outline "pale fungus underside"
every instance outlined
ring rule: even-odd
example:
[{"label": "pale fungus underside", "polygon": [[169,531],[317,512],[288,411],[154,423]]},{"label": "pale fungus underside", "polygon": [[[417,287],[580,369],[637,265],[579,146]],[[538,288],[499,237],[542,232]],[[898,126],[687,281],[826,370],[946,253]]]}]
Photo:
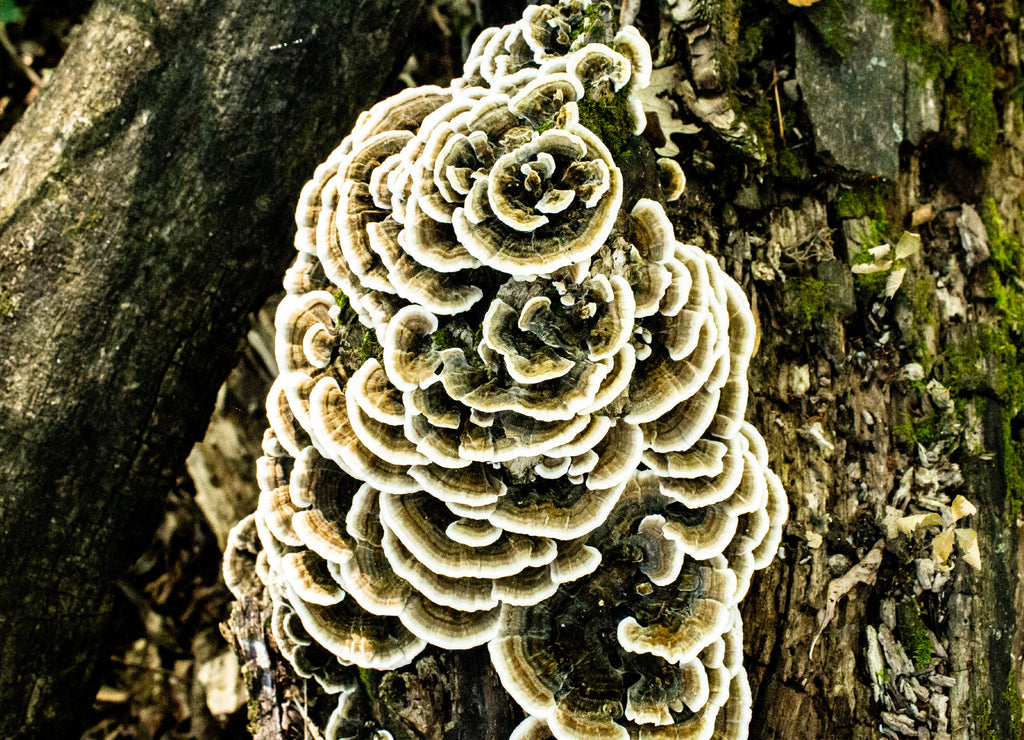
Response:
[{"label": "pale fungus underside", "polygon": [[[607,143],[581,122],[580,110],[617,97],[635,136],[646,120],[635,93],[650,80],[650,49],[633,27],[603,36],[588,5],[572,0],[559,6],[531,6],[517,24],[485,31],[474,45],[463,76],[449,86],[410,89],[371,108],[305,186],[297,212],[297,254],[276,319],[279,376],[268,399],[269,424],[258,469],[259,507],[232,532],[224,575],[237,596],[265,586],[273,602],[272,632],[297,673],[346,698],[343,666],[390,670],[408,664],[428,643],[451,651],[485,644],[504,687],[529,716],[515,738],[745,738],[750,710],[738,606],[754,570],[767,566],[777,549],[788,504],[759,432],[744,422],[747,366],[754,344],[753,318],[744,294],[710,255],[678,241],[659,199],[679,197],[686,182],[677,163],[662,159],[645,193],[626,196],[621,171]],[[357,317],[376,352],[347,373],[343,329]]]}]

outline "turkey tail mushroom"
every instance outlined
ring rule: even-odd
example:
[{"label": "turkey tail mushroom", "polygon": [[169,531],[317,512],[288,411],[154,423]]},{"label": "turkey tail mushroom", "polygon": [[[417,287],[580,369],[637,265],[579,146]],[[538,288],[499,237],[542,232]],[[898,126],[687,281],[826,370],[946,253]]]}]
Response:
[{"label": "turkey tail mushroom", "polygon": [[[624,203],[624,178],[612,146],[588,125],[596,101],[618,100],[626,114],[627,138],[644,130],[638,94],[651,78],[651,50],[634,27],[611,34],[584,0],[528,7],[519,23],[484,31],[473,46],[463,75],[449,86],[408,89],[368,110],[302,191],[296,213],[296,258],[275,320],[279,373],[266,403],[270,425],[258,469],[260,507],[231,532],[224,577],[238,598],[264,586],[274,603],[274,632],[296,672],[345,697],[338,666],[392,669],[410,662],[427,644],[454,651],[486,643],[502,684],[530,717],[512,733],[515,740],[742,737],[749,722],[750,695],[741,663],[741,624],[737,607],[756,569],[768,566],[779,543],[788,503],[761,436],[744,419],[755,322],[743,292],[710,255],[679,240],[661,202],[648,196]],[[658,159],[652,189],[667,201],[681,197],[686,180],[676,160]],[[346,341],[357,319],[373,352],[353,364]]]}]

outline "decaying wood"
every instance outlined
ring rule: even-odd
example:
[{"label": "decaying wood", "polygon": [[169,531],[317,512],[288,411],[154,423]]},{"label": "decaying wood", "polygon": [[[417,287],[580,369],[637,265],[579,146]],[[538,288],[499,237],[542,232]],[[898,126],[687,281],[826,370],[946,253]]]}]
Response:
[{"label": "decaying wood", "polygon": [[[772,465],[790,494],[791,513],[778,562],[756,576],[743,608],[746,662],[755,699],[751,738],[777,739],[911,737],[937,738],[1018,737],[1012,703],[1021,686],[1024,538],[1006,486],[1011,455],[1004,432],[1004,411],[993,389],[984,385],[958,390],[958,431],[948,433],[945,446],[914,446],[899,429],[913,414],[910,397],[922,392],[908,373],[915,333],[935,360],[979,327],[995,327],[1005,319],[993,308],[984,253],[985,229],[978,223],[973,236],[964,221],[994,192],[1005,219],[1024,192],[1024,147],[1020,113],[1010,104],[1000,110],[1002,135],[988,169],[964,153],[940,155],[956,162],[945,170],[925,169],[922,162],[937,155],[923,146],[911,150],[891,191],[889,213],[895,222],[922,233],[924,250],[907,258],[902,283],[890,299],[855,292],[851,265],[853,220],[838,216],[833,201],[840,183],[858,180],[855,174],[832,171],[822,163],[800,183],[777,183],[753,166],[731,181],[717,180],[694,159],[687,198],[673,213],[681,239],[699,242],[725,263],[751,297],[760,316],[761,346],[751,367],[752,397],[747,418],[766,434]],[[450,680],[454,671],[476,669],[474,650],[465,659],[431,652],[409,667],[376,678],[369,696],[378,725],[404,738],[445,738],[497,723],[507,732],[507,715],[486,721],[450,692],[438,694],[437,685]],[[897,515],[959,493],[979,509],[969,523],[978,533],[983,567],[976,571],[955,555],[951,574],[930,571],[928,535],[905,536],[889,526]],[[934,657],[927,667],[916,666],[901,634],[901,610],[916,593],[927,610]],[[792,293],[803,279],[816,278],[836,294],[810,325],[793,325]],[[417,707],[413,714],[390,699],[390,688]],[[988,174],[967,186],[960,173],[974,168]],[[789,261],[784,269],[766,268],[771,251]],[[759,193],[739,209],[738,191]],[[713,27],[700,27],[698,40],[706,44]],[[930,368],[921,385],[941,372]],[[927,306],[914,309],[912,295]]]},{"label": "decaying wood", "polygon": [[266,613],[262,605],[254,599],[249,598],[233,603],[230,619],[227,624],[228,638],[239,656],[242,674],[247,682],[250,697],[249,726],[256,740],[275,740],[281,737],[281,707],[271,662],[274,657],[271,640],[266,631],[266,625],[270,615]]},{"label": "decaying wood", "polygon": [[374,0],[362,3],[226,0],[150,2],[99,0],[42,94],[0,148],[0,510],[0,737],[67,737],[82,719],[110,605],[109,584],[137,557],[159,520],[161,505],[193,442],[201,436],[219,384],[231,365],[248,315],[276,288],[290,255],[295,194],[403,58],[400,50],[407,29],[418,13],[418,0]]},{"label": "decaying wood", "polygon": [[[83,703],[109,607],[108,584],[148,539],[164,496],[203,426],[251,311],[276,287],[291,253],[291,214],[297,191],[383,81],[417,3],[385,0],[324,10],[318,2],[133,3],[101,0],[41,98],[0,149],[0,509],[0,701],[0,736],[68,736]],[[673,212],[682,239],[701,243],[725,262],[759,307],[762,344],[753,364],[749,420],[765,432],[774,466],[789,491],[791,514],[779,561],[757,576],[743,606],[748,670],[755,699],[751,738],[870,738],[928,733],[939,717],[956,740],[981,736],[983,714],[992,737],[1015,737],[1008,697],[1020,690],[1024,644],[1021,531],[1006,494],[1008,455],[1001,404],[990,387],[964,393],[964,446],[921,464],[918,451],[898,440],[910,392],[898,315],[907,308],[906,289],[869,318],[871,301],[853,301],[843,223],[831,204],[840,176],[826,169],[777,188],[756,165],[741,164],[745,175],[716,179],[710,154],[694,158],[688,199]],[[893,197],[897,219],[924,233],[926,254],[910,259],[904,285],[958,275],[965,316],[938,315],[925,330],[933,352],[962,340],[971,326],[998,323],[983,270],[974,264],[955,222],[993,192],[1006,217],[1024,191],[1024,144],[1020,114],[1007,102],[987,182],[972,190],[957,174],[982,168],[968,158],[922,172],[923,148],[906,150]],[[973,502],[983,566],[977,573],[958,561],[948,582],[929,593],[937,656],[929,669],[910,671],[895,606],[916,551],[882,525],[915,468],[933,472],[951,464],[964,476],[954,487]],[[520,716],[498,685],[484,651],[427,652],[409,667],[364,681],[369,718],[399,738],[505,738]],[[279,737],[298,708],[280,679],[261,607],[251,601],[237,607],[229,627],[249,668],[258,737]],[[261,413],[222,404],[222,426],[193,457],[193,474],[215,488],[252,491],[245,461]],[[784,306],[797,280],[810,275],[851,293],[849,304],[800,329],[789,326]],[[852,585],[825,625],[830,585],[851,572],[882,536],[886,542],[875,582]],[[767,248],[778,249],[797,263],[786,276],[755,271]],[[798,239],[779,237],[796,219],[812,226]],[[721,18],[686,43],[709,44]],[[710,91],[727,101],[725,77]],[[738,191],[758,193],[740,208]],[[236,449],[238,464],[219,452]]]},{"label": "decaying wood", "polygon": [[[773,465],[789,492],[791,512],[778,562],[757,575],[743,604],[746,662],[755,701],[750,738],[777,739],[911,737],[937,738],[1018,737],[1011,699],[1022,687],[1024,536],[1006,490],[1010,450],[1002,429],[1004,410],[991,387],[961,389],[963,428],[949,437],[957,443],[929,450],[907,443],[897,428],[906,423],[915,387],[905,367],[912,359],[909,336],[920,331],[926,351],[937,357],[979,326],[996,326],[1004,319],[993,308],[983,257],[974,257],[961,221],[990,193],[999,194],[1004,218],[1024,192],[1024,147],[1020,112],[1007,104],[998,151],[968,197],[960,171],[983,167],[961,152],[956,166],[922,172],[922,158],[937,156],[918,146],[905,158],[889,204],[896,222],[922,233],[924,250],[908,259],[902,286],[889,301],[854,292],[849,222],[836,215],[832,199],[844,176],[823,164],[800,183],[776,184],[754,166],[735,178],[716,179],[694,165],[687,197],[672,213],[682,240],[699,241],[740,280],[759,313],[761,343],[751,367],[752,394],[747,418],[765,434]],[[514,709],[493,710],[450,689],[454,677],[482,669],[483,680],[494,679],[476,650],[463,655],[428,652],[409,667],[373,678],[368,696],[376,723],[403,738],[475,737],[474,730],[506,738]],[[927,572],[928,542],[892,532],[886,522],[932,494],[935,486],[942,495],[963,494],[979,509],[969,523],[978,533],[983,567],[976,572],[957,557],[950,575]],[[900,637],[900,608],[917,589],[928,608],[934,658],[927,668],[918,668]],[[795,284],[810,276],[836,290],[832,305],[808,326],[794,327],[787,306]],[[936,297],[940,284],[945,294],[963,302],[964,312],[939,310]],[[772,249],[790,261],[788,272],[764,268]],[[910,292],[927,293],[925,316],[913,316]],[[713,24],[693,33],[704,44]],[[758,193],[740,208],[740,191]],[[857,578],[864,563],[870,565],[870,577]],[[983,227],[973,238],[986,239]]]}]

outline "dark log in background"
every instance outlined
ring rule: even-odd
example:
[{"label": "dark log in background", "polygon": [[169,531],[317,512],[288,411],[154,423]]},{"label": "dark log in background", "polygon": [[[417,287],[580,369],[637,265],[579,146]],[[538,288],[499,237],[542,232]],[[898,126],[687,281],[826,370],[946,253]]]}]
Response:
[{"label": "dark log in background", "polygon": [[[867,631],[896,619],[895,634],[913,601],[936,642],[931,670],[956,680],[954,687],[929,687],[924,726],[946,700],[949,735],[957,740],[1019,737],[1024,607],[1021,484],[1020,286],[1024,144],[1020,75],[1021,12],[1016,0],[979,5],[821,0],[808,10],[779,2],[719,3],[711,25],[720,73],[700,94],[722,92],[762,143],[766,159],[683,108],[683,117],[701,131],[679,138],[689,193],[671,214],[681,237],[718,255],[760,311],[761,345],[753,365],[749,420],[763,430],[792,504],[780,560],[758,576],[744,605],[747,666],[755,699],[751,738],[876,738],[888,726],[867,665]],[[401,38],[381,23],[411,24],[415,9],[368,22],[378,35],[350,30],[345,7],[323,19],[297,5],[261,7],[249,28],[241,4],[162,5],[101,3],[43,95],[0,150],[0,315],[0,554],[2,735],[33,737],[53,727],[69,734],[74,713],[96,693],[78,688],[89,674],[110,603],[109,588],[148,540],[255,307],[277,284],[291,253],[291,210],[299,187],[406,53],[378,51]],[[405,670],[367,677],[369,715],[400,738],[505,738],[518,712],[500,695],[482,653],[430,653]],[[263,336],[247,353],[221,396],[205,442],[194,450],[188,466],[210,518],[213,494],[244,511],[262,420],[257,401],[267,377],[257,361]],[[959,559],[947,585],[915,594],[916,563],[929,554],[929,537],[887,537],[884,522],[906,479],[911,501],[932,494],[933,473],[943,494],[961,493],[974,503],[983,568],[977,574]],[[907,259],[903,285],[889,301],[849,272],[867,246],[897,239],[905,227],[922,234],[923,251]],[[831,582],[847,572],[881,539],[887,540],[877,577],[844,595],[810,656]],[[307,687],[290,682],[276,662],[270,671],[286,728],[259,723],[263,736],[301,737]],[[444,82],[445,64],[431,68],[441,36],[417,37],[418,82]],[[665,52],[687,72],[706,38],[673,34]],[[452,33],[466,27],[457,4],[430,6]],[[924,387],[932,378],[951,390],[954,410],[945,413]],[[930,97],[910,94],[917,64],[934,75]],[[648,39],[658,38],[657,10],[645,2],[640,16]],[[519,10],[485,3],[487,22],[508,22]],[[262,640],[250,607],[233,632]],[[908,679],[893,672],[881,690],[891,701]],[[970,211],[985,217],[971,242]],[[921,381],[905,371],[912,362],[922,366]],[[876,76],[853,76],[853,61]],[[951,61],[933,66],[935,48]]]},{"label": "dark log in background", "polygon": [[95,692],[93,669],[108,621],[114,579],[124,574],[153,536],[169,491],[192,444],[202,437],[219,385],[233,364],[250,315],[276,287],[291,256],[295,193],[405,58],[399,50],[421,7],[416,0],[374,0],[358,3],[223,0],[154,2],[100,1],[94,6],[52,79],[0,147],[0,348],[0,656],[0,737],[66,737],[74,735]]}]

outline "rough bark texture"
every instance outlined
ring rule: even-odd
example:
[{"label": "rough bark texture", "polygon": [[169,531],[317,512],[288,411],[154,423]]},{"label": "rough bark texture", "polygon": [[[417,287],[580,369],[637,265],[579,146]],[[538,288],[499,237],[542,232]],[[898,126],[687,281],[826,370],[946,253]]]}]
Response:
[{"label": "rough bark texture", "polygon": [[[735,260],[780,258],[786,282],[753,279],[762,301],[762,343],[752,370],[756,403],[748,414],[765,432],[775,467],[789,490],[791,511],[781,560],[759,576],[744,606],[747,664],[756,698],[752,738],[897,737],[902,715],[907,734],[923,737],[1014,738],[1021,736],[1021,560],[1019,414],[1017,292],[1004,286],[1018,278],[1023,150],[1019,104],[991,77],[965,119],[956,74],[948,78],[939,73],[930,100],[935,109],[932,134],[903,141],[895,182],[865,185],[864,172],[833,172],[816,159],[802,177],[776,179],[774,196],[760,187],[770,221],[768,232],[750,227],[765,215],[742,211],[723,251]],[[955,550],[955,566],[947,583],[927,586],[934,527],[911,536],[893,533],[891,522],[902,513],[933,510],[960,494],[979,509],[966,525],[977,530],[982,566],[975,572]],[[890,300],[849,271],[851,264],[865,259],[864,248],[895,239],[904,228],[921,234],[922,250],[906,259],[903,283]],[[946,53],[975,58],[1005,80],[1019,79],[1019,59],[1002,44],[1016,45],[1017,33],[985,37],[985,22],[1018,26],[1001,18],[970,18],[973,42],[955,36]],[[869,666],[871,635],[889,631],[912,660],[912,610],[919,610],[933,657],[902,672],[892,669],[889,655],[876,675]],[[857,564],[880,538],[885,544],[877,575],[845,592],[813,651],[809,650],[825,618],[830,584]],[[892,48],[893,21],[867,3],[851,3],[878,29],[870,44],[888,38],[888,54],[909,70],[884,95],[918,102],[903,86],[914,77],[915,53]],[[889,118],[862,122],[860,108],[874,104],[832,92],[828,125],[845,120],[847,141],[857,141],[856,126],[886,128]],[[814,62],[827,63],[819,16],[796,16],[798,80],[801,43],[818,45]],[[848,195],[869,192],[881,196],[874,214],[850,210]],[[1004,3],[998,11],[1018,20],[1017,3]],[[882,151],[872,175],[885,174],[887,155]],[[752,236],[767,243],[743,253]],[[886,220],[891,233],[869,235]],[[943,407],[942,388],[950,390],[949,407]],[[826,299],[818,304],[812,292],[821,289]],[[993,129],[979,132],[987,117]]]},{"label": "rough bark texture", "polygon": [[[925,86],[921,59],[896,44],[907,18],[877,12],[913,4],[820,0],[812,9],[739,1],[712,5],[706,28],[662,26],[662,64],[677,62],[694,87],[674,96],[698,134],[676,139],[690,185],[672,214],[680,235],[719,256],[760,311],[761,345],[754,362],[748,419],[763,430],[792,506],[780,560],[756,578],[744,605],[747,664],[755,701],[751,738],[844,738],[939,737],[937,717],[957,740],[1019,737],[1024,622],[1021,427],[1024,385],[1016,365],[1024,307],[1020,286],[1024,141],[1018,86],[1019,3],[975,4],[959,31],[940,13],[927,16],[926,36],[964,59]],[[66,719],[94,656],[110,577],[131,560],[223,379],[245,316],[276,283],[290,255],[291,211],[300,184],[345,132],[359,103],[344,91],[369,94],[383,72],[378,48],[397,37],[359,35],[359,21],[343,9],[324,19],[289,2],[260,7],[267,26],[243,24],[241,3],[160,6],[102,3],[41,101],[0,153],[0,377],[0,486],[1,696],[5,707],[0,734],[32,736]],[[399,738],[505,738],[519,718],[480,650],[446,654],[431,650],[400,672],[362,674],[361,715]],[[253,717],[259,737],[300,736],[305,714],[321,725],[332,707],[286,673],[256,605],[237,606],[231,629],[263,707],[272,689],[275,704]],[[214,425],[189,462],[200,493],[231,490],[239,502],[254,491],[245,460],[256,456],[262,417],[245,385],[266,383],[262,369],[224,391]],[[888,531],[893,518],[960,493],[975,504],[982,570],[974,572],[955,549],[952,578],[923,588],[935,527],[911,537]],[[897,239],[904,226],[922,234],[923,251],[906,258],[903,285],[888,301],[850,272],[867,247]],[[830,586],[882,541],[878,570],[837,597],[834,617],[825,625]],[[921,668],[896,669],[912,650],[904,626],[915,603],[935,656]],[[888,70],[869,100],[858,86],[857,69]],[[639,17],[649,40],[658,37],[657,10],[644,3]],[[879,671],[868,655],[879,634],[891,636]],[[751,125],[746,133],[723,124],[723,103]],[[949,411],[926,386],[932,378],[953,393]]]},{"label": "rough bark texture", "polygon": [[0,706],[0,735],[7,737],[68,737],[91,697],[89,682],[107,619],[111,583],[134,559],[153,533],[166,491],[204,428],[219,384],[234,360],[247,317],[277,285],[290,256],[295,193],[402,59],[402,39],[420,9],[416,0],[376,0],[360,3],[206,1],[135,2],[112,0],[97,4],[44,92],[0,148],[0,544]]},{"label": "rough bark texture", "polygon": [[[744,605],[747,664],[755,702],[751,738],[1020,737],[1021,620],[1020,435],[1021,392],[1016,356],[1020,294],[1005,293],[1020,265],[1020,247],[1024,149],[1020,109],[1007,92],[1019,71],[1014,32],[999,41],[990,28],[1011,28],[1020,14],[1012,2],[993,15],[969,18],[971,31],[951,38],[949,29],[928,32],[945,40],[945,50],[995,72],[980,98],[966,101],[958,67],[926,72],[918,53],[896,48],[895,20],[868,3],[852,2],[843,26],[843,5],[824,0],[810,11],[748,3],[723,4],[684,34],[667,19],[662,25],[661,65],[679,62],[694,88],[677,96],[704,130],[680,148],[689,183],[685,201],[672,209],[679,236],[715,253],[744,287],[758,311],[762,342],[751,369],[752,397],[747,418],[765,432],[774,466],[789,491],[791,512],[779,561],[757,576]],[[471,737],[474,731],[507,737],[516,709],[481,714],[479,698],[461,696],[451,685],[457,670],[484,671],[474,657],[430,653],[403,669],[368,683],[369,714],[398,738]],[[901,514],[941,509],[958,493],[978,507],[977,514],[959,524],[977,531],[983,568],[973,571],[955,549],[951,576],[929,574],[936,526],[908,537],[891,526]],[[904,259],[904,281],[891,299],[882,295],[885,280],[854,278],[852,264],[871,260],[865,249],[897,240],[904,228],[921,233],[923,250]],[[839,589],[840,579],[868,555],[879,556],[863,582]],[[750,128],[731,126],[716,108],[730,102]],[[914,665],[914,639],[931,644],[932,657]],[[640,16],[649,39],[657,24],[646,4]],[[857,74],[864,68],[881,70],[868,88]],[[836,584],[835,614],[828,620],[829,584]],[[987,116],[999,130],[980,131]]]}]

